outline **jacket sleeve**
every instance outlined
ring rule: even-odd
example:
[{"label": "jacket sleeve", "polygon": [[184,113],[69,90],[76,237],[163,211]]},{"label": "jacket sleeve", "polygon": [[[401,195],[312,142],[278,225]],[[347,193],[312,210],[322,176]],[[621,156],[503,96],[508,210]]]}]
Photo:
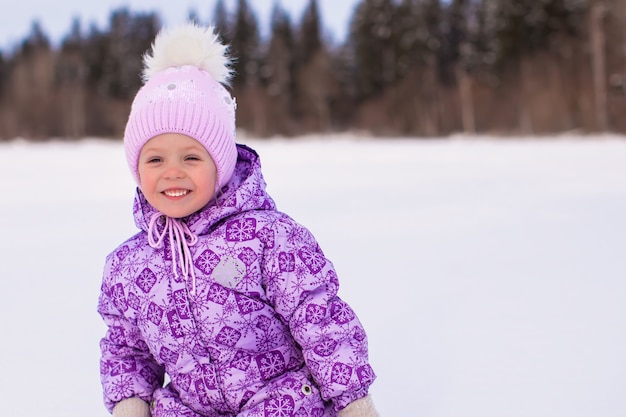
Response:
[{"label": "jacket sleeve", "polygon": [[120,279],[115,271],[121,270],[118,264],[119,260],[111,254],[106,260],[102,285],[98,305],[98,311],[107,327],[106,335],[100,341],[101,354],[100,365],[100,374],[105,406],[111,412],[115,405],[124,399],[136,397],[146,401],[151,401],[153,392],[163,384],[164,370],[154,360],[141,336],[141,333],[129,309],[128,296]]},{"label": "jacket sleeve", "polygon": [[301,348],[307,365],[320,388],[323,398],[332,401],[336,410],[341,410],[353,401],[366,396],[375,376],[368,360],[367,338],[363,326],[350,306],[337,295],[339,284],[333,265],[324,255],[315,239],[307,229],[296,223],[281,222],[277,227],[273,248],[267,250],[263,263],[266,294],[283,321],[288,324],[292,335]]}]

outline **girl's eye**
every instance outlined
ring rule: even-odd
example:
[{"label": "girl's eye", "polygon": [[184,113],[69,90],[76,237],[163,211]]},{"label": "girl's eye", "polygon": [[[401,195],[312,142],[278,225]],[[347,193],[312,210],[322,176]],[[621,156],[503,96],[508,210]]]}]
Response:
[{"label": "girl's eye", "polygon": [[152,157],[147,160],[147,163],[158,163],[162,161],[162,159],[158,157]]},{"label": "girl's eye", "polygon": [[188,156],[185,159],[189,161],[199,161],[200,159],[199,157],[192,155]]}]

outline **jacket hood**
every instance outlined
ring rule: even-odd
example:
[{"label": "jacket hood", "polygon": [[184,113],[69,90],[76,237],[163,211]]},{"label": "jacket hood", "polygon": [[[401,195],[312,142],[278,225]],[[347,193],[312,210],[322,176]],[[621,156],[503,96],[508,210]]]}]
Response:
[{"label": "jacket hood", "polygon": [[[234,172],[230,180],[217,194],[217,199],[213,199],[202,209],[182,219],[192,233],[198,236],[207,234],[218,224],[228,217],[251,210],[276,210],[276,204],[266,191],[266,183],[262,175],[260,157],[254,150],[244,145],[237,144],[238,156]],[[148,232],[151,219],[158,212],[147,200],[139,188],[137,188],[133,209],[133,213],[136,226],[143,231]]]}]

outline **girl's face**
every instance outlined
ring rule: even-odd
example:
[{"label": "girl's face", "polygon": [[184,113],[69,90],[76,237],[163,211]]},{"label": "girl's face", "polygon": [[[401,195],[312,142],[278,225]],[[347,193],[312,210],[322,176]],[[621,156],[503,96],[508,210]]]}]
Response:
[{"label": "girl's face", "polygon": [[176,133],[165,133],[150,139],[143,147],[140,153],[138,164],[140,188],[148,201],[152,206],[167,216],[174,218],[181,218],[189,215],[204,207],[212,199],[216,187],[217,175],[216,167],[205,147],[191,137]]}]

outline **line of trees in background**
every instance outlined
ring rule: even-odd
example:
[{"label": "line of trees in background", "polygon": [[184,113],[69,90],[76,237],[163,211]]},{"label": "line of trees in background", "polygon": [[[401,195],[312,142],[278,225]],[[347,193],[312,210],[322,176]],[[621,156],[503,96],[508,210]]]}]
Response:
[{"label": "line of trees in background", "polygon": [[[626,1],[613,0],[363,0],[355,7],[346,39],[337,44],[326,38],[316,0],[311,0],[296,24],[279,4],[274,6],[268,35],[262,38],[257,17],[246,0],[239,0],[231,13],[221,0],[216,4],[211,22],[201,22],[192,10],[188,18],[199,23],[215,25],[224,41],[230,44],[236,73],[232,88],[238,102],[238,127],[255,136],[294,135],[359,130],[382,136],[399,135],[421,137],[443,136],[459,132],[493,134],[545,134],[561,132],[626,132]],[[135,13],[125,7],[112,11],[106,31],[92,26],[85,34],[77,19],[58,47],[54,47],[36,20],[28,36],[12,51],[0,53],[0,138],[45,138],[121,137],[132,99],[140,86],[141,59],[162,24],[157,13]]]}]

